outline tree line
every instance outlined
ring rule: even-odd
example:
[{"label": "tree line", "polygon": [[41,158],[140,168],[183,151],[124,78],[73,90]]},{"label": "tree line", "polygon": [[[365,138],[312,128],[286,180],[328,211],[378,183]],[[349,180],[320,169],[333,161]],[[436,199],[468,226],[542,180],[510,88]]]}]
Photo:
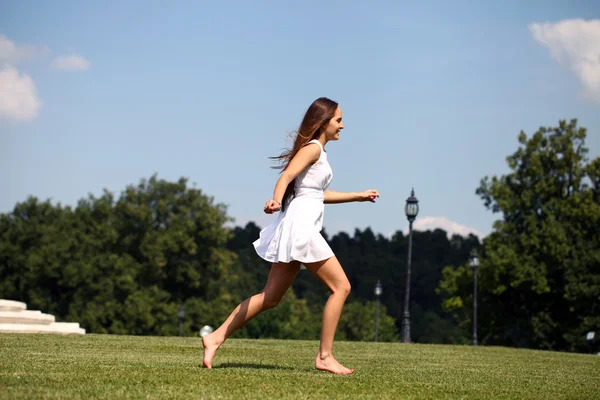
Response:
[{"label": "tree line", "polygon": [[[77,321],[91,333],[150,335],[178,335],[177,311],[181,303],[185,306],[184,335],[196,335],[203,325],[218,326],[241,300],[263,289],[271,265],[258,257],[251,246],[261,228],[254,223],[228,228],[227,207],[188,183],[184,177],[172,183],[154,176],[127,187],[118,197],[108,191],[83,198],[74,206],[65,206],[31,197],[15,205],[11,212],[0,214],[0,298],[24,301],[32,308],[53,314],[61,321]],[[482,242],[475,236],[449,235],[441,229],[413,232],[413,254],[410,303],[412,336],[414,342],[467,344],[471,341],[473,274],[467,263],[472,248],[479,252],[481,260],[478,291],[480,343],[487,344],[574,351],[585,351],[584,332],[600,328],[600,157],[589,161],[585,145],[586,131],[574,121],[560,121],[557,127],[541,128],[529,138],[521,131],[518,150],[506,159],[512,172],[501,177],[483,178],[475,192],[490,211],[500,214],[491,234]],[[375,317],[375,285],[378,279],[382,282],[379,341],[398,341],[407,266],[408,237],[399,230],[388,238],[369,229],[324,236],[339,259],[353,287],[338,326],[337,340],[374,340]],[[327,289],[307,271],[302,271],[278,307],[259,315],[233,337],[258,338],[318,339]]]}]

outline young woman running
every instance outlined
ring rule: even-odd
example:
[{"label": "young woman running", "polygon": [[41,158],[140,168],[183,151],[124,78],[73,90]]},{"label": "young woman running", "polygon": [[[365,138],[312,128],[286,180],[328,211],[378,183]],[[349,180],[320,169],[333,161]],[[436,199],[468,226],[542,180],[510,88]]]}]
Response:
[{"label": "young woman running", "polygon": [[270,214],[281,210],[277,220],[262,230],[259,237],[253,244],[259,256],[273,263],[266,284],[262,291],[239,304],[222,325],[212,333],[202,338],[204,350],[203,367],[211,368],[216,351],[231,334],[260,313],[276,306],[295,279],[300,269],[306,268],[330,290],[331,294],[324,308],[319,350],[315,362],[316,368],[338,374],[351,374],[354,370],[342,366],[333,356],[333,341],[343,306],[350,292],[350,284],[338,260],[321,234],[325,204],[352,202],[374,201],[380,194],[375,190],[352,193],[328,191],[333,175],[324,148],[328,142],[338,140],[343,127],[342,113],[337,103],[327,98],[319,98],[312,103],[305,115],[299,129],[292,149],[272,159],[280,160],[282,172],[275,186],[273,197],[265,203],[264,212]]}]

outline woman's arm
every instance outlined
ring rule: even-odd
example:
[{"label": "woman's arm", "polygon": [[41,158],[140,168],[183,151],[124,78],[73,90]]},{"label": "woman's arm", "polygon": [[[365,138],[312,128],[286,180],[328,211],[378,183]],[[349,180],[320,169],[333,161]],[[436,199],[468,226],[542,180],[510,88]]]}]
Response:
[{"label": "woman's arm", "polygon": [[368,201],[375,202],[375,198],[379,197],[379,193],[375,190],[368,190],[361,192],[338,192],[330,190],[326,190],[324,194],[324,204],[334,204],[352,202],[361,202]]},{"label": "woman's arm", "polygon": [[272,200],[267,201],[264,211],[269,214],[279,210],[281,207],[281,202],[288,186],[305,168],[314,163],[319,159],[320,153],[321,150],[317,144],[311,144],[300,149],[290,162],[286,169],[282,173],[275,186]]}]

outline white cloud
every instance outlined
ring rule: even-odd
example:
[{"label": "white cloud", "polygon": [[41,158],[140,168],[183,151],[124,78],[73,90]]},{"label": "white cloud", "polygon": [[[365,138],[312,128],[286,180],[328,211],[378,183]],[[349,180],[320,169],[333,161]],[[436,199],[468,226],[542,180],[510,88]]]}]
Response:
[{"label": "white cloud", "polygon": [[[19,62],[38,59],[49,54],[50,50],[44,46],[24,45],[16,44],[5,35],[0,34],[0,120],[19,121],[28,121],[37,117],[42,104],[37,94],[36,85],[30,76],[17,70],[15,66]],[[88,70],[91,65],[86,59],[76,54],[54,57],[51,64],[53,68],[64,70]]]},{"label": "white cloud", "polygon": [[16,68],[10,65],[6,64],[3,69],[0,69],[0,119],[5,119],[11,121],[25,121],[34,119],[38,114],[41,106],[41,102],[38,97],[35,84],[28,74],[20,74]]},{"label": "white cloud", "polygon": [[590,20],[574,19],[560,21],[556,23],[533,23],[529,25],[529,29],[534,39],[550,50],[551,56],[563,66],[571,70],[579,80],[583,88],[585,96],[589,99],[600,102],[600,19]]},{"label": "white cloud", "polygon": [[77,70],[81,71],[89,69],[91,65],[89,61],[82,57],[73,53],[72,55],[62,56],[58,56],[53,59],[51,65],[53,68],[63,70]]},{"label": "white cloud", "polygon": [[6,63],[15,64],[21,61],[33,60],[47,55],[51,52],[47,47],[28,45],[17,45],[2,34],[0,34],[0,63]]},{"label": "white cloud", "polygon": [[[454,233],[463,236],[468,236],[469,234],[473,234],[477,236],[481,239],[485,236],[474,228],[466,226],[450,220],[446,217],[418,217],[413,224],[413,230],[423,231],[432,230],[439,228],[445,230],[450,238]],[[408,227],[402,231],[405,235],[408,234]]]}]

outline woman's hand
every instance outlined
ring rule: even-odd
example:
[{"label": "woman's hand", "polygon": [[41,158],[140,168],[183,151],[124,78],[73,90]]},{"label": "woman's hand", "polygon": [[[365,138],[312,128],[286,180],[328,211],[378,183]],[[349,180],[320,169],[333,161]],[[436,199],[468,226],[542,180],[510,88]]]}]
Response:
[{"label": "woman's hand", "polygon": [[264,212],[268,214],[272,214],[275,212],[279,211],[281,208],[281,204],[278,202],[274,200],[268,200],[265,205],[264,208]]},{"label": "woman's hand", "polygon": [[368,201],[373,202],[375,202],[375,199],[379,197],[379,194],[377,190],[366,190],[362,192],[361,191],[359,201],[362,202]]}]

